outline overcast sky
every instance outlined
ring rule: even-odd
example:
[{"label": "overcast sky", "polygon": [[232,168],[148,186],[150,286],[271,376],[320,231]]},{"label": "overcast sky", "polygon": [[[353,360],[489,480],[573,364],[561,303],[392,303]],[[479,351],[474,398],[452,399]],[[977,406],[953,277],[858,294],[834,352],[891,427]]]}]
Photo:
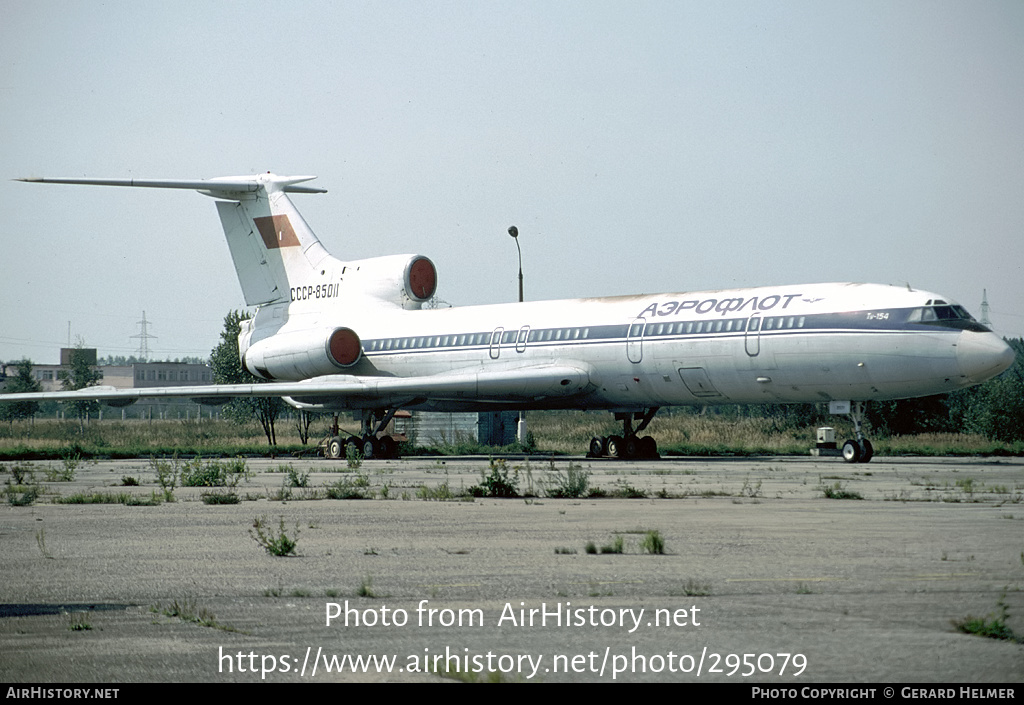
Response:
[{"label": "overcast sky", "polygon": [[327,248],[343,260],[396,253],[424,253],[438,265],[440,297],[456,305],[514,300],[517,294],[515,245],[505,230],[519,227],[527,300],[828,281],[888,282],[943,293],[977,315],[986,288],[996,332],[1024,336],[1024,2],[913,1],[859,2],[550,2],[183,2],[0,0],[0,207],[5,215],[0,260],[0,358],[55,363],[68,335],[107,356],[136,353],[143,310],[149,322],[151,359],[207,355],[218,339],[225,313],[244,304],[212,200],[192,192],[24,184],[9,179],[27,176],[198,178],[251,173],[316,174],[328,194],[291,197]]}]

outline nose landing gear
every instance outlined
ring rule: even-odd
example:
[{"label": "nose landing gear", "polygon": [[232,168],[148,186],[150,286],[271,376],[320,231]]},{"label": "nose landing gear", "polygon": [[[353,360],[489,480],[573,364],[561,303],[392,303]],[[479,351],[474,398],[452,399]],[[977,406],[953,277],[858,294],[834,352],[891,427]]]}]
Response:
[{"label": "nose landing gear", "polygon": [[855,434],[856,438],[845,441],[842,447],[842,458],[849,463],[867,463],[872,459],[874,451],[871,442],[862,434],[862,423],[864,415],[864,402],[853,402],[849,415],[854,425]]}]

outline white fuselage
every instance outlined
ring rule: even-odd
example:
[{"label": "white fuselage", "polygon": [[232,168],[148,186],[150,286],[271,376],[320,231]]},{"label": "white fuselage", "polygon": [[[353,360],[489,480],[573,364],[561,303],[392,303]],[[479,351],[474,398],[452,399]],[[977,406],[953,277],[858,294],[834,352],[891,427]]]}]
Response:
[{"label": "white fuselage", "polygon": [[[335,326],[353,329],[361,340],[361,359],[340,373],[359,376],[414,377],[508,371],[550,363],[582,368],[589,380],[566,395],[552,394],[534,398],[483,399],[397,396],[385,401],[413,408],[460,410],[508,408],[580,408],[630,410],[677,405],[895,399],[950,392],[979,382],[1007,366],[1013,355],[1003,341],[971,319],[935,321],[920,312],[950,303],[931,293],[880,285],[858,284],[815,284],[734,290],[537,302],[412,311],[348,303],[296,302],[261,309],[255,321],[256,337]],[[341,398],[329,402],[320,398],[320,408],[360,408],[365,400]],[[306,376],[299,368],[291,374],[277,374],[276,381],[299,381]]]}]

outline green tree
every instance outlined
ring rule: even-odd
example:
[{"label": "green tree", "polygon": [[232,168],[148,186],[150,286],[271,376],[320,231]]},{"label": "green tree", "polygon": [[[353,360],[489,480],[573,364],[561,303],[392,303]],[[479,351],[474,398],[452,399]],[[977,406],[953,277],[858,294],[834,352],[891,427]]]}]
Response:
[{"label": "green tree", "polygon": [[[41,385],[32,375],[32,362],[27,358],[15,363],[16,371],[14,376],[8,379],[4,389],[4,393],[33,393],[41,391]],[[0,419],[12,422],[16,419],[31,418],[38,412],[39,406],[38,402],[10,402],[8,403],[0,403]]]},{"label": "green tree", "polygon": [[[250,317],[247,312],[233,311],[226,314],[220,342],[211,352],[210,363],[213,370],[214,384],[256,384],[264,381],[248,372],[243,366],[239,355],[238,340],[242,322]],[[252,397],[248,398],[237,398],[225,405],[223,414],[239,423],[245,423],[254,418],[260,423],[271,447],[276,445],[275,421],[285,408],[284,402],[278,397]]]},{"label": "green tree", "polygon": [[[58,376],[65,391],[79,390],[96,384],[103,379],[102,371],[91,365],[83,344],[79,343],[71,352],[68,368],[59,371]],[[80,423],[80,429],[84,434],[85,422],[91,414],[99,411],[100,405],[98,401],[92,400],[66,402],[66,406],[78,416]]]}]

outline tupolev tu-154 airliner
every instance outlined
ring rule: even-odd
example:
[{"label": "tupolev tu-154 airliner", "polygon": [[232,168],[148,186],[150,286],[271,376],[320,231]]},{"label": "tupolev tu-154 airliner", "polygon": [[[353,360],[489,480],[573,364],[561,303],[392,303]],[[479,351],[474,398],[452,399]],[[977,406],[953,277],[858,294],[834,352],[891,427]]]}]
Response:
[{"label": "tupolev tu-154 airliner", "polygon": [[[394,255],[345,262],[329,254],[295,208],[287,194],[326,192],[303,184],[316,177],[266,174],[192,181],[64,178],[26,178],[27,182],[190,189],[214,198],[245,300],[257,313],[243,324],[237,345],[245,368],[264,382],[255,384],[126,389],[99,386],[73,392],[3,395],[3,401],[92,399],[123,404],[142,397],[281,397],[295,408],[336,414],[326,455],[340,458],[351,443],[371,458],[395,455],[396,442],[382,433],[397,409],[444,411],[595,409],[612,411],[623,426],[622,434],[592,439],[589,451],[594,456],[657,457],[654,438],[641,435],[661,406],[829,401],[834,413],[850,413],[856,437],[843,443],[842,454],[848,462],[868,462],[874,450],[862,430],[864,402],[941,394],[980,383],[1008,369],[1015,355],[1007,344],[946,295],[875,284],[832,283],[427,309],[422,306],[436,293],[437,273],[433,262],[423,255]],[[362,436],[338,436],[337,412],[351,409],[362,419]]]}]

